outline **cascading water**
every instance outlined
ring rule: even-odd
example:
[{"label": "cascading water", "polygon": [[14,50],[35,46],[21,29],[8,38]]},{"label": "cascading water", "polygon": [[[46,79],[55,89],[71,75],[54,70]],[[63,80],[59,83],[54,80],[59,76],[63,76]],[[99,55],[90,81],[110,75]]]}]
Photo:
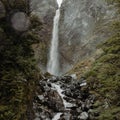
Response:
[{"label": "cascading water", "polygon": [[52,74],[55,75],[59,75],[59,51],[58,53],[59,38],[58,34],[59,32],[59,25],[60,13],[60,9],[62,2],[62,0],[57,0],[58,6],[59,7],[56,11],[56,14],[55,14],[53,27],[52,38],[50,50],[50,53],[47,67],[47,71]]}]

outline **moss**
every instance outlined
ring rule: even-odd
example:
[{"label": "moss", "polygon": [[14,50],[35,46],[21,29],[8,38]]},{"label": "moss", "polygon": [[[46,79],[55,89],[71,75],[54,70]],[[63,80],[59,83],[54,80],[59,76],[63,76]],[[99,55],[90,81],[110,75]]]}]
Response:
[{"label": "moss", "polygon": [[99,108],[98,107],[103,105],[103,103],[98,100],[94,103],[93,107],[95,108]]},{"label": "moss", "polygon": [[99,117],[98,119],[101,120],[119,120],[120,114],[120,107],[116,107],[118,108],[114,107],[108,110],[106,110],[103,112],[102,113]]},{"label": "moss", "polygon": [[[39,38],[37,35],[35,25],[31,25],[29,30],[25,32],[20,32],[13,30],[9,24],[10,24],[8,17],[10,17],[10,13],[8,12],[16,12],[16,10],[21,11],[27,12],[26,9],[27,11],[26,5],[24,0],[20,1],[19,0],[15,1],[14,0],[14,4],[12,4],[12,0],[10,4],[7,3],[6,0],[3,0],[4,5],[7,10],[9,9],[11,11],[7,11],[7,13],[4,19],[0,19],[0,40],[1,44],[0,45],[0,57],[1,55],[0,62],[0,112],[0,120],[27,120],[29,119],[27,113],[29,113],[33,114],[32,106],[32,102],[35,94],[35,87],[38,83],[40,78],[40,70],[36,67],[37,65],[36,61],[34,57],[34,52],[32,48],[32,44],[35,44],[39,42]],[[38,24],[37,28],[40,25]]]},{"label": "moss", "polygon": [[[111,32],[112,30],[114,34],[110,38],[100,45],[98,46],[103,49],[104,52],[103,52],[101,56],[97,58],[92,66],[90,71],[85,74],[85,76],[88,82],[89,88],[90,86],[90,91],[94,91],[93,94],[95,93],[99,95],[97,98],[97,100],[95,103],[95,107],[94,109],[99,111],[100,113],[100,114],[97,119],[100,120],[119,120],[120,110],[119,106],[120,104],[120,82],[120,32],[120,22],[117,20],[116,20],[110,25],[111,27]],[[105,102],[107,98],[109,105],[106,109],[105,105],[104,100]],[[102,98],[103,104],[104,104],[103,106],[98,103],[100,102],[96,102]],[[117,4],[119,4],[120,2],[119,0],[117,0]],[[111,1],[114,2],[116,1]],[[117,9],[119,9],[118,7]]]}]

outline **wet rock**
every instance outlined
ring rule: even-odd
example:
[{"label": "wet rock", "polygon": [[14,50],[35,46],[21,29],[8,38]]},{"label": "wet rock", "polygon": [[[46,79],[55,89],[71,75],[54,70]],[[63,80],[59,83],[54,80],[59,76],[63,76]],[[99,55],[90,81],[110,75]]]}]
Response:
[{"label": "wet rock", "polygon": [[72,95],[71,90],[69,89],[63,92],[66,96],[71,97]]},{"label": "wet rock", "polygon": [[45,72],[47,73],[44,73],[44,77],[48,80],[48,78],[51,78],[52,76],[49,72]]},{"label": "wet rock", "polygon": [[66,85],[62,84],[61,87],[61,88],[65,90],[66,89]]},{"label": "wet rock", "polygon": [[72,79],[72,77],[70,76],[65,76],[61,78],[61,81],[64,83],[70,83]]},{"label": "wet rock", "polygon": [[82,112],[82,110],[80,106],[78,109],[77,107],[77,112],[80,113]]},{"label": "wet rock", "polygon": [[83,112],[80,114],[81,115],[77,117],[81,120],[87,120],[88,118],[88,113],[87,112]]},{"label": "wet rock", "polygon": [[54,110],[55,111],[63,111],[64,109],[63,102],[60,96],[55,90],[51,90],[49,93],[48,95],[47,93],[48,101],[48,106]]},{"label": "wet rock", "polygon": [[42,95],[38,95],[38,98],[41,100],[45,99],[44,98],[44,96]]},{"label": "wet rock", "polygon": [[[48,0],[50,1],[46,0],[33,0],[35,1],[30,1],[31,3],[30,2],[31,6],[32,14],[36,14],[37,15],[43,20],[45,20],[51,23],[52,23],[53,18],[55,13],[55,11],[57,8],[57,2],[54,0]],[[46,19],[48,18],[48,20]],[[48,17],[47,16],[48,14]]]},{"label": "wet rock", "polygon": [[53,83],[57,83],[55,82],[59,81],[59,78],[54,76],[55,77],[53,77],[48,80]]},{"label": "wet rock", "polygon": [[51,83],[46,84],[49,86],[47,87],[52,87],[51,84]]},{"label": "wet rock", "polygon": [[39,117],[40,118],[43,120],[50,120],[50,116],[49,112],[45,112],[47,111],[43,112],[42,112]]},{"label": "wet rock", "polygon": [[59,120],[72,120],[72,115],[69,113],[66,113],[62,114]]},{"label": "wet rock", "polygon": [[[36,101],[38,101],[37,108],[40,109],[40,115],[42,115],[41,119],[44,120],[44,119],[48,120],[53,118],[57,112],[63,113],[60,118],[60,120],[87,120],[89,115],[90,117],[91,115],[91,119],[94,115],[94,113],[89,111],[92,110],[93,105],[95,97],[91,95],[90,94],[87,86],[79,86],[81,85],[81,81],[74,81],[71,77],[65,76],[62,77],[55,77],[49,78],[49,80],[44,79],[41,81],[40,82],[40,89],[42,89],[44,90],[43,94],[41,94],[37,95]],[[46,111],[48,111],[49,115],[46,115]]]},{"label": "wet rock", "polygon": [[74,91],[75,89],[75,85],[71,85],[70,88],[71,91]]}]

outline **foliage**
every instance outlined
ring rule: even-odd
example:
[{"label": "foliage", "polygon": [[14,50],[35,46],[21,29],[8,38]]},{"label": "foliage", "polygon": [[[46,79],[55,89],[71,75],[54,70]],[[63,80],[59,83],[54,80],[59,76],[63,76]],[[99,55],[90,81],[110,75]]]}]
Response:
[{"label": "foliage", "polygon": [[[99,117],[97,118],[100,120],[118,120],[120,116],[120,101],[120,79],[120,21],[116,21],[118,20],[114,21],[113,22],[111,26],[111,30],[116,31],[114,35],[105,42],[98,47],[101,47],[103,49],[104,53],[98,58],[97,59],[93,65],[90,71],[85,74],[87,80],[90,87],[90,90],[93,91],[97,92],[103,100],[103,101],[107,99],[107,100],[109,104],[107,108],[103,107],[101,109],[101,113]],[[118,0],[116,4],[120,3],[120,1]],[[100,107],[96,108],[94,109],[100,109],[98,108]],[[100,99],[99,97],[98,99]]]},{"label": "foliage", "polygon": [[[26,12],[28,14],[26,10],[27,8],[25,2],[25,0],[15,0],[13,5],[13,1],[10,2],[6,0],[2,0],[5,6],[6,10],[6,16],[4,18],[0,19],[0,57],[1,55],[0,62],[0,120],[25,120],[29,119],[28,116],[33,117],[32,114],[32,101],[34,96],[35,88],[36,84],[37,84],[39,79],[40,73],[39,69],[36,66],[36,62],[34,58],[34,52],[32,48],[32,44],[38,43],[39,39],[36,33],[34,32],[36,28],[36,26],[32,24],[31,25],[29,30],[25,32],[19,32],[14,30],[11,26],[9,21],[10,17],[10,11],[15,11],[17,10]],[[33,20],[34,19],[30,18],[33,23],[35,22],[33,21],[38,21],[37,18]],[[8,8],[10,10],[9,12],[8,10],[7,12]],[[42,24],[38,24],[38,26],[40,25]]]},{"label": "foliage", "polygon": [[[1,0],[1,1],[4,5],[7,12],[13,11],[16,10],[18,10],[28,13],[30,12],[29,7],[29,0]],[[13,9],[14,9],[15,10],[13,10]]]},{"label": "foliage", "polygon": [[99,116],[99,120],[119,120],[120,116],[119,112],[120,114],[120,107],[115,108],[117,107],[115,107],[110,108],[112,109],[106,110],[100,114],[102,115]]}]

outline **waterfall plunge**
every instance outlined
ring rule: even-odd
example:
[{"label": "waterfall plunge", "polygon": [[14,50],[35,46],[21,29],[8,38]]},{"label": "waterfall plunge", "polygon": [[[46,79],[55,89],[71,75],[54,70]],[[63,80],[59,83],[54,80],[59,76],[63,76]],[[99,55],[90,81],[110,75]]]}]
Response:
[{"label": "waterfall plunge", "polygon": [[59,39],[58,35],[59,31],[59,25],[60,13],[60,9],[62,2],[62,0],[57,0],[58,6],[60,7],[56,10],[56,14],[55,14],[53,27],[52,36],[51,44],[50,51],[49,59],[47,69],[48,72],[54,75],[59,75],[59,54],[58,49]]}]

